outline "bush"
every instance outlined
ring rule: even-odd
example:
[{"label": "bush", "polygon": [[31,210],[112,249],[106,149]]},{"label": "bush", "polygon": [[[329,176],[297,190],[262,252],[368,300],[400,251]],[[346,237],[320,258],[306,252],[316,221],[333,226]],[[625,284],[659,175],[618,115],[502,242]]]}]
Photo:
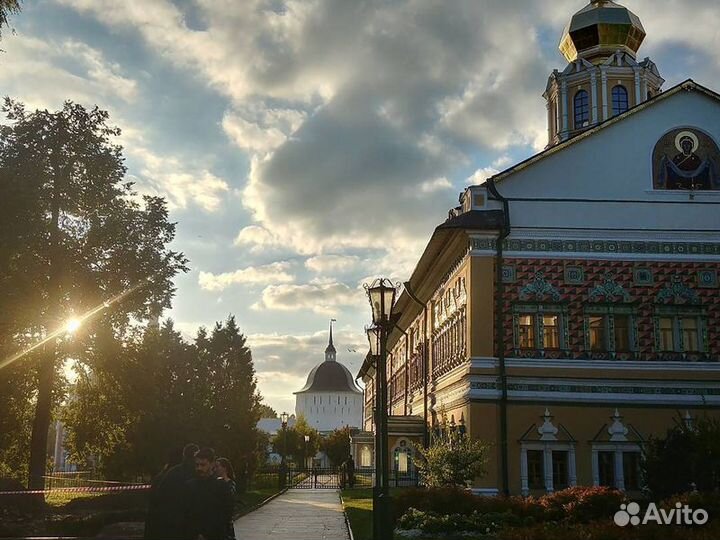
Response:
[{"label": "bush", "polygon": [[623,492],[604,487],[574,487],[538,498],[477,496],[468,491],[455,488],[418,488],[403,491],[394,498],[397,517],[403,516],[411,507],[422,512],[431,512],[443,515],[469,515],[475,512],[482,514],[501,514],[507,512],[524,519],[531,519],[538,522],[567,520],[576,523],[585,523],[598,519],[610,519],[625,499]]},{"label": "bush", "polygon": [[720,535],[720,526],[712,522],[703,527],[692,527],[645,525],[637,527],[619,527],[611,521],[604,520],[586,524],[573,524],[568,522],[558,523],[545,523],[523,528],[504,528],[499,530],[494,538],[498,540],[716,540]]},{"label": "bush", "polygon": [[539,503],[546,511],[546,520],[558,521],[565,519],[574,523],[586,523],[594,520],[607,519],[611,518],[625,500],[625,494],[609,487],[587,487],[577,486],[543,496],[538,499]]},{"label": "bush", "polygon": [[510,512],[482,514],[478,512],[474,512],[468,515],[457,514],[441,515],[434,512],[423,512],[412,508],[399,519],[398,526],[402,529],[418,529],[427,533],[446,533],[470,531],[485,534],[493,534],[505,526],[520,526],[524,524],[522,518],[514,515]]}]

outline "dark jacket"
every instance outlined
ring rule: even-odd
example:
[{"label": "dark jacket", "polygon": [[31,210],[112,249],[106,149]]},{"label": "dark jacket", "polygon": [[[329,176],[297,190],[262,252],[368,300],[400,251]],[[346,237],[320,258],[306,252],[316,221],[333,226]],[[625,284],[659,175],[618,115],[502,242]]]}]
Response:
[{"label": "dark jacket", "polygon": [[188,514],[190,521],[190,529],[193,539],[200,535],[206,540],[227,540],[229,532],[229,526],[232,522],[234,503],[230,484],[226,482],[213,476],[214,477],[194,478],[189,484],[191,493]]},{"label": "dark jacket", "polygon": [[188,516],[187,512],[189,501],[189,481],[194,477],[194,461],[188,461],[170,468],[159,480],[153,495],[150,510],[153,515],[147,516],[151,526],[146,532],[146,539],[151,540],[192,540],[188,528]]}]

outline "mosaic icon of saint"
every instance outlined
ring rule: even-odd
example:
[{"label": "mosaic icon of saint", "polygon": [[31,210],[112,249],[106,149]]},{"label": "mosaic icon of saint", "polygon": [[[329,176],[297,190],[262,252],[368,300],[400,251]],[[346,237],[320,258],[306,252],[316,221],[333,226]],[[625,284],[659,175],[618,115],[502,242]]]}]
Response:
[{"label": "mosaic icon of saint", "polygon": [[716,164],[710,159],[703,159],[696,153],[699,146],[698,138],[693,132],[685,130],[678,133],[675,139],[675,146],[679,152],[672,159],[668,159],[667,155],[663,155],[660,166],[660,184],[671,190],[707,190],[720,188],[720,177]]}]

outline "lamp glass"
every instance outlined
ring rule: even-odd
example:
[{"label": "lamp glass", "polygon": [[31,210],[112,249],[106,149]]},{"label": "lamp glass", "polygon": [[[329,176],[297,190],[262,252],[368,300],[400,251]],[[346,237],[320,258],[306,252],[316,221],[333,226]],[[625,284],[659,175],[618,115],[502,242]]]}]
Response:
[{"label": "lamp glass", "polygon": [[374,326],[366,329],[369,344],[370,352],[370,356],[378,356],[380,353],[380,327]]},{"label": "lamp glass", "polygon": [[281,415],[281,420],[282,424],[287,424],[288,420],[288,414],[284,412]]},{"label": "lamp glass", "polygon": [[381,324],[389,320],[395,298],[396,292],[395,288],[389,280],[382,278],[378,278],[372,285],[367,288],[368,296],[371,306],[373,323],[377,324]]}]

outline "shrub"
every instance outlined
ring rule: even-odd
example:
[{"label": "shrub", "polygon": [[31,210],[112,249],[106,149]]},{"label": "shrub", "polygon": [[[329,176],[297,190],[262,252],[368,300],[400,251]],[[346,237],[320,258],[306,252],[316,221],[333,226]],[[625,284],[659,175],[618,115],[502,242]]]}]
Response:
[{"label": "shrub", "polygon": [[456,514],[443,515],[433,512],[424,512],[411,508],[403,515],[398,524],[401,529],[418,529],[427,533],[478,532],[484,534],[493,534],[502,528],[508,526],[520,526],[524,524],[522,518],[514,515],[510,512],[482,514],[478,512],[474,512],[468,515]]},{"label": "shrub", "polygon": [[441,435],[433,437],[429,447],[425,448],[415,444],[416,455],[415,464],[425,484],[430,487],[445,487],[449,486],[464,487],[474,479],[484,476],[486,472],[485,468],[488,458],[490,446],[485,442],[472,438],[457,430],[442,430]]},{"label": "shrub", "polygon": [[625,500],[625,494],[609,487],[591,487],[577,486],[540,497],[538,502],[546,512],[546,521],[550,520],[557,521],[564,519],[578,523],[586,523],[591,521],[611,518]]},{"label": "shrub", "polygon": [[720,486],[720,421],[712,418],[701,418],[689,425],[681,419],[673,429],[668,430],[665,439],[651,438],[645,446],[645,455],[641,463],[643,480],[656,498],[663,498],[690,490],[694,484],[698,491],[711,492]]}]

